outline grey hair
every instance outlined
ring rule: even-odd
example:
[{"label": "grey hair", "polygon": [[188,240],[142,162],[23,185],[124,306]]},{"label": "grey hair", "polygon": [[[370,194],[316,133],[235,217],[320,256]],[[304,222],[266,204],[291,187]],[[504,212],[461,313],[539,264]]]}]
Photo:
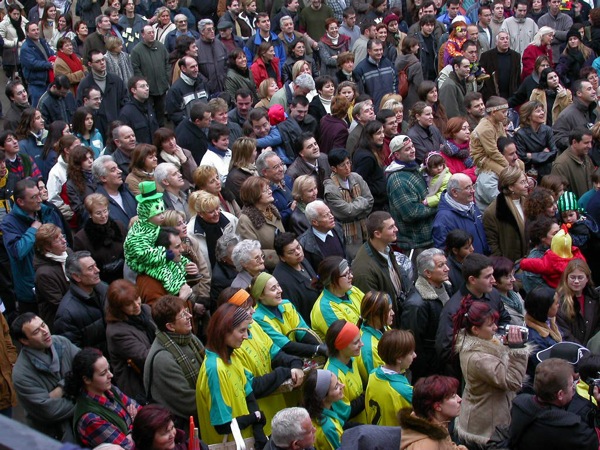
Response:
[{"label": "grey hair", "polygon": [[187,23],[187,16],[186,16],[183,14],[177,14],[173,17],[173,21],[176,22],[179,20],[181,20],[185,19]]},{"label": "grey hair", "polygon": [[361,113],[362,109],[370,103],[369,101],[364,101],[355,104],[353,110],[352,109],[352,114],[353,118],[355,118]]},{"label": "grey hair", "polygon": [[272,432],[271,438],[274,444],[279,447],[288,448],[293,441],[302,439],[305,432],[302,428],[302,422],[311,417],[305,408],[299,407],[292,407],[283,409],[276,413],[271,422]]},{"label": "grey hair", "polygon": [[435,266],[433,258],[440,255],[444,256],[444,252],[437,248],[431,248],[425,250],[417,256],[417,268],[419,276],[424,276],[426,270],[434,270]]},{"label": "grey hair", "polygon": [[285,20],[293,20],[291,16],[287,15],[284,15],[284,16],[280,18],[279,24],[281,29]]},{"label": "grey hair", "polygon": [[94,160],[92,167],[92,174],[99,182],[101,177],[107,176],[108,172],[105,166],[106,163],[109,162],[114,161],[114,158],[110,155],[103,155]]},{"label": "grey hair", "polygon": [[273,151],[265,151],[267,152],[262,152],[257,158],[255,163],[256,169],[258,173],[261,178],[263,175],[263,171],[268,168],[268,164],[267,164],[266,160],[274,156],[279,156]]},{"label": "grey hair", "polygon": [[233,233],[224,233],[217,241],[215,247],[215,257],[217,261],[222,261],[227,255],[229,247],[235,246],[240,242],[241,238],[237,235]]},{"label": "grey hair", "polygon": [[541,41],[542,37],[548,34],[553,33],[556,31],[551,27],[547,26],[543,26],[539,28],[537,32],[534,36],[531,43],[539,47],[541,45]]},{"label": "grey hair", "polygon": [[111,18],[107,15],[105,14],[101,14],[97,16],[96,16],[95,20],[95,24],[97,28],[99,24],[100,24],[105,17],[110,19]]},{"label": "grey hair", "polygon": [[318,219],[319,215],[317,208],[321,206],[328,206],[321,200],[315,200],[307,204],[307,205],[305,209],[305,215],[309,222],[311,222]]},{"label": "grey hair", "polygon": [[65,273],[67,277],[71,282],[75,281],[73,278],[73,274],[81,274],[82,270],[80,260],[87,257],[91,257],[91,253],[88,251],[77,251],[67,257],[65,265]]},{"label": "grey hair", "polygon": [[455,189],[460,189],[460,181],[459,177],[455,177],[453,174],[448,181],[447,186],[447,192],[450,193]]},{"label": "grey hair", "polygon": [[510,33],[506,30],[503,29],[503,30],[498,31],[497,35],[495,37],[495,43],[499,43],[498,42],[499,35],[503,33],[507,35],[509,38],[510,40]]},{"label": "grey hair", "polygon": [[303,74],[298,75],[294,81],[294,85],[298,87],[311,90],[311,91],[315,89],[315,83],[313,77],[309,74],[305,73],[301,73]]},{"label": "grey hair", "polygon": [[210,25],[214,25],[214,22],[210,19],[203,19],[199,21],[197,26],[200,33],[202,33],[206,27],[206,26]]},{"label": "grey hair", "polygon": [[248,239],[244,239],[235,246],[232,252],[232,259],[235,267],[238,272],[244,271],[243,265],[247,263],[251,259],[250,252],[257,249],[261,250],[261,245],[259,241],[255,240]]},{"label": "grey hair", "polygon": [[154,173],[155,181],[157,185],[161,185],[163,181],[167,178],[170,171],[174,170],[178,171],[179,169],[173,163],[169,163],[165,162],[166,163],[161,163],[155,168]]}]

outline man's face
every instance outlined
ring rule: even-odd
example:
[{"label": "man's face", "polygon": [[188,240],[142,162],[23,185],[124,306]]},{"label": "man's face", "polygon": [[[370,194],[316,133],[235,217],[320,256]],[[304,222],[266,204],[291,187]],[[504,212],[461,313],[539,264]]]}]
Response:
[{"label": "man's face", "polygon": [[99,109],[101,105],[102,97],[100,91],[93,89],[92,88],[89,92],[88,97],[83,99],[84,106],[87,106],[94,110],[98,110]]},{"label": "man's face", "polygon": [[175,10],[177,9],[178,1],[179,0],[167,0],[166,5],[170,10]]},{"label": "man's face", "polygon": [[344,18],[344,20],[348,28],[352,29],[355,26],[356,22],[356,16],[355,14],[351,14]]},{"label": "man's face", "polygon": [[303,433],[302,438],[292,442],[292,445],[296,445],[292,448],[302,449],[314,447],[316,429],[312,423],[310,417],[306,417],[301,423],[301,428]]},{"label": "man's face", "polygon": [[271,126],[267,117],[263,117],[258,120],[252,121],[252,127],[255,134],[257,138],[261,138],[267,136],[270,132]]},{"label": "man's face", "polygon": [[480,99],[472,101],[470,106],[467,110],[470,115],[477,118],[481,118],[485,116],[485,106],[483,100],[484,99]]},{"label": "man's face", "polygon": [[42,201],[39,189],[36,185],[35,187],[27,188],[25,190],[25,194],[23,199],[17,199],[17,204],[24,212],[28,214],[32,214],[40,210]]},{"label": "man's face", "polygon": [[407,142],[405,142],[402,148],[398,150],[393,154],[396,161],[401,162],[401,163],[406,162],[411,162],[415,161],[416,157],[416,152],[412,140],[409,139]]},{"label": "man's face", "polygon": [[443,255],[435,255],[433,258],[434,268],[427,271],[429,276],[428,280],[435,286],[440,286],[443,282],[448,281],[449,268],[447,264],[447,258]]},{"label": "man's face", "polygon": [[383,55],[383,45],[381,44],[376,44],[374,43],[368,51],[368,55],[376,62],[380,61]]},{"label": "man's face", "polygon": [[23,333],[27,338],[19,341],[25,346],[37,350],[48,350],[52,345],[52,336],[47,324],[39,317],[37,316],[28,323],[23,325],[22,329]]},{"label": "man's face", "polygon": [[236,14],[237,15],[240,11],[240,6],[239,1],[235,0],[231,2],[231,6],[227,7],[227,8],[232,14]]},{"label": "man's face", "polygon": [[252,100],[251,96],[244,98],[240,96],[236,96],[236,107],[238,111],[238,113],[242,118],[246,118],[247,115],[251,107]]},{"label": "man's face", "polygon": [[141,80],[136,83],[135,87],[131,89],[133,97],[139,101],[144,102],[149,98],[149,85],[145,80]]},{"label": "man's face", "polygon": [[290,2],[290,3],[287,7],[288,11],[293,12],[297,12],[299,8],[299,2],[298,0],[294,0]]},{"label": "man's face", "polygon": [[178,30],[183,33],[187,31],[188,27],[187,19],[184,15],[179,16],[179,14],[176,18],[175,23]]},{"label": "man's face", "polygon": [[493,6],[493,15],[495,19],[499,21],[503,19],[504,17],[504,8],[502,4],[497,4]]},{"label": "man's face", "polygon": [[421,8],[419,11],[419,20],[422,16],[427,15],[435,15],[435,9],[434,5],[431,5],[424,8]]},{"label": "man's face", "polygon": [[458,15],[459,11],[459,5],[457,4],[452,4],[447,7],[448,17],[451,19],[453,19]]},{"label": "man's face", "polygon": [[478,277],[470,276],[468,282],[470,289],[478,296],[488,293],[492,292],[495,282],[493,274],[493,267],[489,266],[481,271]]},{"label": "man's face", "polygon": [[316,209],[318,215],[317,219],[313,220],[311,225],[316,229],[323,232],[331,230],[335,227],[335,219],[328,206],[324,205],[319,205]]},{"label": "man's face", "polygon": [[314,163],[320,155],[320,149],[315,138],[311,138],[304,141],[303,149],[300,152],[300,156],[305,160],[311,163]]},{"label": "man's face", "polygon": [[520,4],[515,7],[514,13],[514,17],[518,19],[525,19],[527,14],[527,5],[524,5]]},{"label": "man's face", "polygon": [[584,135],[579,143],[575,139],[571,143],[572,151],[576,156],[583,157],[587,155],[590,151],[592,147],[592,136],[588,135]]},{"label": "man's face", "polygon": [[71,89],[55,86],[54,92],[58,97],[65,98],[70,90]]},{"label": "man's face", "polygon": [[145,43],[150,44],[154,42],[155,40],[155,31],[153,27],[149,26],[145,26],[142,33],[142,37]]},{"label": "man's face", "polygon": [[266,32],[270,32],[270,19],[267,17],[262,17],[258,19],[257,24],[259,30],[266,33]]},{"label": "man's face", "polygon": [[112,188],[117,188],[123,184],[122,172],[115,161],[109,161],[104,164],[104,168],[106,172],[106,176],[101,177],[102,183]]},{"label": "man's face", "polygon": [[22,105],[24,105],[28,103],[28,95],[26,90],[22,84],[16,84],[13,89],[13,97],[10,99],[17,104]]},{"label": "man's face", "polygon": [[278,156],[273,156],[265,159],[266,166],[262,174],[265,178],[274,183],[280,183],[284,179],[285,171],[284,165],[281,160]]},{"label": "man's face", "polygon": [[372,105],[365,105],[361,110],[357,118],[358,122],[362,124],[366,124],[367,122],[375,120],[375,114],[374,109]]},{"label": "man's face", "polygon": [[228,28],[219,30],[219,34],[221,39],[224,40],[231,40],[232,38],[232,28],[230,27]]},{"label": "man's face", "polygon": [[136,139],[134,131],[130,127],[126,126],[122,126],[119,132],[119,139],[116,140],[116,143],[119,148],[128,152],[133,151],[136,145]]},{"label": "man's face", "polygon": [[116,25],[118,24],[120,16],[118,11],[112,11],[109,16],[109,21],[110,19],[111,24]]},{"label": "man's face", "polygon": [[186,63],[184,67],[183,72],[188,76],[193,79],[195,79],[198,77],[199,69],[197,60],[196,60],[192,58],[186,58]]},{"label": "man's face", "polygon": [[104,55],[100,53],[96,53],[90,58],[89,63],[91,69],[97,73],[102,73],[106,71],[106,61]]},{"label": "man's face", "polygon": [[312,0],[311,3],[311,7],[315,10],[319,10],[322,6],[322,0]]},{"label": "man's face", "polygon": [[289,110],[290,108],[290,116],[296,120],[296,121],[301,122],[304,120],[308,112],[308,105],[305,106],[299,103],[295,106],[290,105]]},{"label": "man's face", "polygon": [[479,33],[479,31],[476,25],[468,25],[467,27],[467,31],[468,39],[477,42]]},{"label": "man's face", "polygon": [[376,26],[371,26],[365,31],[367,39],[375,39],[377,33]]},{"label": "man's face", "polygon": [[509,166],[513,167],[517,164],[518,158],[517,149],[515,144],[510,144],[505,147],[505,148],[502,154],[507,162],[508,162]]},{"label": "man's face", "polygon": [[170,234],[169,239],[170,245],[168,249],[172,251],[174,256],[173,261],[176,262],[181,262],[182,244],[181,238],[177,235]]},{"label": "man's face", "polygon": [[422,34],[426,37],[430,36],[433,32],[434,28],[434,24],[429,23],[422,25],[421,30]]},{"label": "man's face", "polygon": [[474,63],[477,61],[478,57],[477,47],[474,45],[470,45],[465,49],[463,53],[470,63]]},{"label": "man's face", "polygon": [[398,126],[396,117],[395,115],[391,117],[388,117],[385,121],[383,125],[383,129],[385,137],[390,138],[391,138],[397,134],[397,128]]},{"label": "man's face", "polygon": [[395,242],[397,238],[397,233],[398,229],[393,218],[390,218],[383,221],[381,231],[376,231],[373,236],[387,245],[391,244]]},{"label": "man's face", "polygon": [[452,190],[451,194],[453,199],[459,203],[465,205],[469,205],[473,201],[474,197],[474,189],[472,181],[467,177],[460,177],[459,183],[459,187]]},{"label": "man's face", "polygon": [[510,44],[509,35],[506,33],[502,32],[497,35],[497,47],[498,51],[503,52],[505,52],[509,50]]},{"label": "man's face", "polygon": [[281,28],[284,33],[288,35],[290,35],[293,33],[294,29],[294,24],[292,19],[285,19],[287,20],[283,21],[283,24]]},{"label": "man's face", "polygon": [[561,1],[559,0],[550,0],[549,5],[548,3],[550,13],[554,15],[557,15],[559,11]]},{"label": "man's face", "polygon": [[582,101],[587,104],[596,101],[597,95],[595,90],[590,82],[586,81],[581,83],[581,89],[576,92],[576,96]]},{"label": "man's face", "polygon": [[105,16],[105,17],[102,18],[100,23],[99,24],[99,28],[104,31],[107,31],[111,29],[112,25],[110,19],[110,18]]},{"label": "man's face", "polygon": [[195,123],[196,126],[200,128],[207,128],[209,127],[212,120],[212,117],[210,112],[205,112],[202,118],[203,119],[198,119]]},{"label": "man's face", "polygon": [[29,26],[27,33],[27,37],[35,41],[39,40],[39,28],[37,24],[33,24]]},{"label": "man's face", "polygon": [[184,185],[184,180],[182,175],[180,171],[176,169],[173,169],[169,171],[165,180],[170,188],[174,190],[180,190]]},{"label": "man's face", "polygon": [[99,270],[96,263],[92,257],[85,257],[78,260],[81,268],[81,273],[73,274],[73,278],[80,287],[88,288],[92,288],[100,283]]},{"label": "man's face", "polygon": [[469,76],[470,72],[470,63],[468,59],[464,58],[459,65],[455,65],[454,68],[455,72],[459,79],[465,79]]},{"label": "man's face", "polygon": [[204,28],[201,33],[201,36],[204,41],[209,42],[213,42],[215,38],[215,28],[213,24],[209,24],[204,27]]},{"label": "man's face", "polygon": [[489,26],[490,23],[492,18],[492,13],[490,9],[486,8],[482,10],[481,14],[479,14],[479,21],[482,26],[485,27]]}]

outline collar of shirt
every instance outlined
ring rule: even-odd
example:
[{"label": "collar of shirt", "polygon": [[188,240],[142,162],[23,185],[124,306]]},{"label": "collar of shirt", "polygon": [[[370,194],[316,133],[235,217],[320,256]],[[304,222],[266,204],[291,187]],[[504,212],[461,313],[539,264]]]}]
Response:
[{"label": "collar of shirt", "polygon": [[331,230],[325,233],[323,233],[317,230],[313,227],[311,227],[312,229],[313,234],[323,242],[326,240],[327,236],[332,236],[333,238],[333,234]]}]

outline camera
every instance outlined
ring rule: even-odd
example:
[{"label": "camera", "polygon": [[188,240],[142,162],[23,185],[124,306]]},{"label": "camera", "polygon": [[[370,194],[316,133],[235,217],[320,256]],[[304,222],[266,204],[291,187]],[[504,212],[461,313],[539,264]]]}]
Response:
[{"label": "camera", "polygon": [[528,328],[524,326],[514,325],[502,325],[504,326],[499,326],[497,332],[496,332],[498,336],[506,336],[511,328],[516,328],[520,330],[522,340],[524,343],[527,342],[528,338]]},{"label": "camera", "polygon": [[594,387],[598,386],[600,390],[600,378],[587,378],[589,379],[585,380],[586,384],[588,384],[589,388],[589,395],[593,395]]}]

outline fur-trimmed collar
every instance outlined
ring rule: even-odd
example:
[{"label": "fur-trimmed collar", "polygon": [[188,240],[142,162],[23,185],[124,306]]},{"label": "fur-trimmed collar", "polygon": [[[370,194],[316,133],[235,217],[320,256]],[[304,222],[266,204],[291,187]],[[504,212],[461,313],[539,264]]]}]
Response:
[{"label": "fur-trimmed collar", "polygon": [[[415,288],[424,300],[434,300],[438,298],[438,296],[435,290],[427,280],[419,275],[415,284]],[[447,291],[450,286],[450,282],[444,282],[443,286]]]},{"label": "fur-trimmed collar", "polygon": [[508,200],[506,196],[501,193],[496,197],[496,216],[500,221],[508,223],[516,229],[518,229],[518,222],[516,218],[510,208],[508,204]]},{"label": "fur-trimmed collar", "polygon": [[449,436],[449,432],[440,425],[431,422],[425,419],[420,418],[413,413],[411,408],[403,408],[399,414],[399,420],[400,426],[404,429],[410,430],[423,435],[433,440],[440,441],[444,440]]},{"label": "fur-trimmed collar", "polygon": [[[267,223],[267,221],[263,213],[259,209],[252,205],[247,205],[242,208],[241,213],[246,215],[250,220],[253,226],[257,229],[259,229]],[[281,219],[280,213],[277,208],[272,205],[268,206],[276,219]]]},{"label": "fur-trimmed collar", "polygon": [[489,340],[483,339],[466,333],[465,330],[461,330],[456,337],[455,351],[460,354],[463,353],[477,351],[487,353],[498,357],[499,358],[507,358],[509,352],[530,354],[532,352],[533,348],[532,344],[526,344],[525,347],[519,348],[511,348],[503,344],[496,338]]}]

